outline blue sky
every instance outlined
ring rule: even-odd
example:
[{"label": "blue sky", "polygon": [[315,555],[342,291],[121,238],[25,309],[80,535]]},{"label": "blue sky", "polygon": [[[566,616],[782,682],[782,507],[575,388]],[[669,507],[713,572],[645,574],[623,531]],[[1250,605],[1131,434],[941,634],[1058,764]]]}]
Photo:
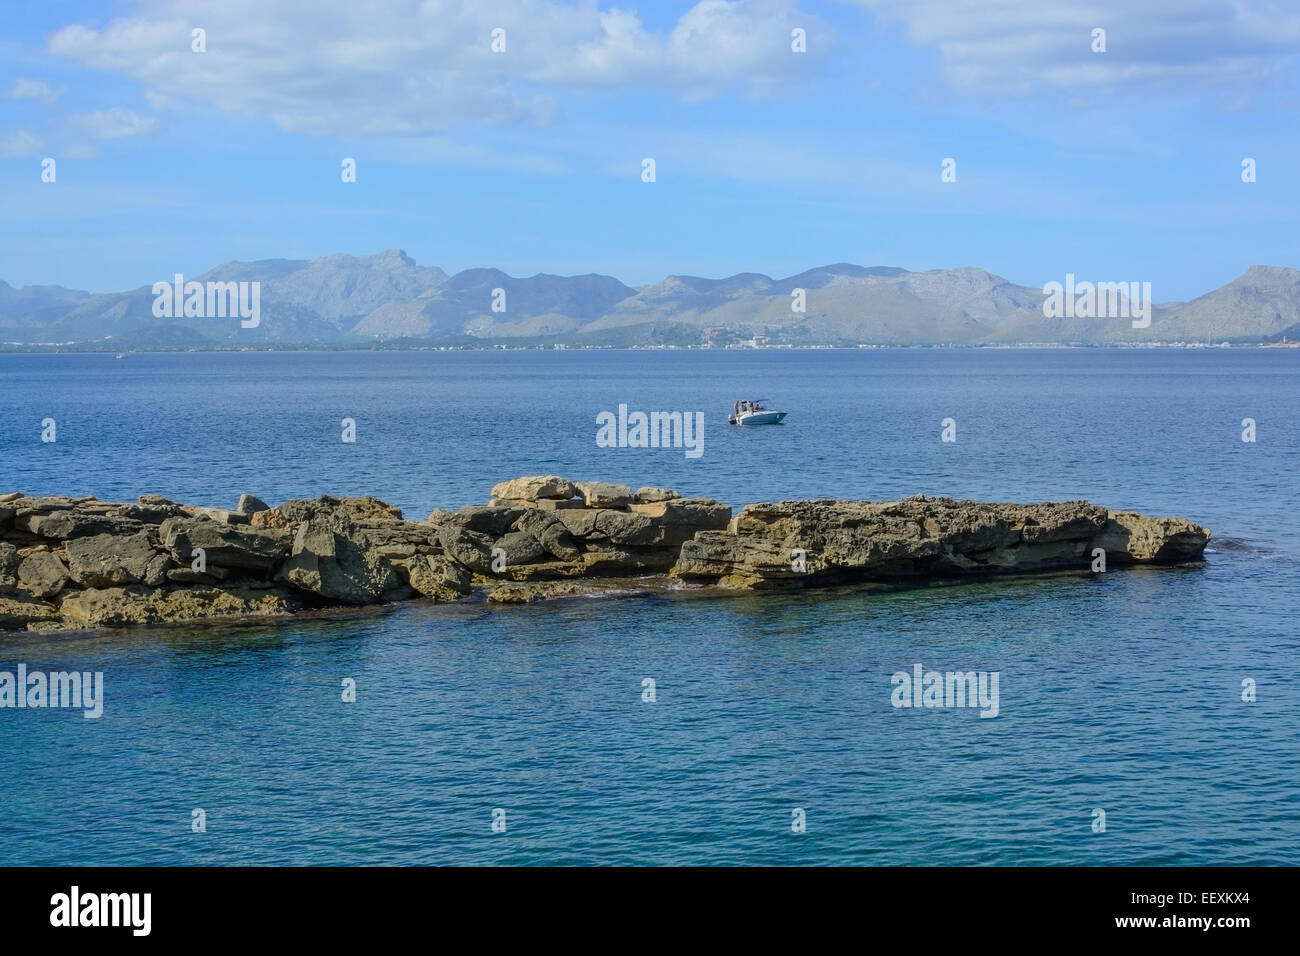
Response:
[{"label": "blue sky", "polygon": [[[1191,298],[1232,279],[1254,263],[1300,266],[1299,4],[1218,0],[948,2],[733,0],[609,4],[511,0],[477,3],[376,0],[347,5],[297,0],[144,0],[103,4],[49,1],[7,9],[0,44],[0,277],[14,285],[57,284],[100,291],[132,288],[229,261],[404,249],[418,261],[448,270],[490,265],[514,274],[603,272],[637,285],[674,273],[720,276],[748,270],[782,277],[834,261],[921,269],[977,265],[1027,286],[1075,275],[1102,281],[1150,281],[1156,301]],[[340,181],[342,158],[356,158],[357,183]],[[807,53],[790,50],[792,28],[807,31]],[[657,182],[641,182],[642,158],[656,159]],[[1241,182],[1242,158],[1256,160],[1257,182]],[[957,182],[940,182],[941,161],[955,159]],[[506,29],[506,53],[489,49],[495,26]],[[207,52],[191,51],[192,28],[206,30]],[[41,182],[43,158],[56,159],[56,183]],[[1106,53],[1092,52],[1094,27],[1106,29]]]}]

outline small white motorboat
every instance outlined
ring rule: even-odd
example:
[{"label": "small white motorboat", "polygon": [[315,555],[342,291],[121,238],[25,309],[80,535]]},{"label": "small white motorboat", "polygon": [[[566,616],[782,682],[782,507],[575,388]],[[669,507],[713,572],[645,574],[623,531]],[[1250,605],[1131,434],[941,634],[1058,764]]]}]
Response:
[{"label": "small white motorboat", "polygon": [[783,411],[772,410],[763,404],[767,399],[739,400],[733,404],[733,411],[728,420],[730,424],[739,425],[749,425],[780,424],[787,414]]}]

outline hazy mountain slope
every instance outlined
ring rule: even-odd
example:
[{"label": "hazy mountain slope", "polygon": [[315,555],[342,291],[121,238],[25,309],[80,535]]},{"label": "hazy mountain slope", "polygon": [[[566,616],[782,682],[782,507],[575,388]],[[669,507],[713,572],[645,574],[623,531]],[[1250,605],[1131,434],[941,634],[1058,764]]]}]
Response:
[{"label": "hazy mountain slope", "polygon": [[[633,289],[608,276],[592,275],[565,277],[543,274],[518,280],[497,269],[468,269],[451,277],[435,291],[414,301],[389,303],[375,310],[355,327],[355,334],[390,339],[404,337],[447,337],[464,333],[484,337],[530,336],[570,332],[604,313],[618,302],[634,293]],[[501,301],[505,310],[493,312],[493,301]],[[493,294],[498,288],[505,294],[503,300]]]},{"label": "hazy mountain slope", "polygon": [[1275,336],[1300,323],[1300,270],[1284,267],[1254,265],[1235,280],[1187,303],[1172,303],[1157,308],[1156,318],[1165,334],[1188,340]]},{"label": "hazy mountain slope", "polygon": [[306,261],[270,260],[276,266],[259,275],[261,263],[229,263],[195,278],[204,281],[261,280],[263,302],[290,305],[349,330],[358,321],[387,303],[410,301],[432,292],[448,281],[446,273],[438,267],[421,267],[401,250],[389,250],[376,255],[360,257],[338,254]]},{"label": "hazy mountain slope", "polygon": [[0,281],[0,320],[9,319],[53,309],[65,309],[78,303],[89,297],[91,293],[67,289],[59,286],[34,286],[15,288],[4,281]]},{"label": "hazy mountain slope", "polygon": [[[742,343],[756,336],[773,344],[881,345],[1254,341],[1275,338],[1300,328],[1300,270],[1254,265],[1237,279],[1190,302],[1155,305],[1150,328],[1133,329],[1130,318],[1045,318],[1041,287],[1021,286],[974,266],[921,272],[837,263],[779,279],[752,272],[716,279],[677,275],[635,289],[604,275],[513,277],[497,269],[474,268],[449,276],[437,267],[421,267],[399,249],[370,256],[332,255],[316,259],[230,262],[186,280],[261,283],[261,322],[258,328],[242,329],[238,318],[158,318],[150,286],[113,294],[92,294],[53,287],[17,289],[0,282],[0,341],[24,343],[131,343],[131,347],[171,347],[181,343],[230,345],[469,344],[486,341],[525,344],[617,345]],[[493,311],[496,289],[504,292],[504,311]],[[794,311],[794,290],[802,290],[803,311]]]},{"label": "hazy mountain slope", "polygon": [[[751,274],[721,280],[702,280],[675,276],[643,289],[583,331],[668,320],[711,328],[736,328],[773,337],[784,330],[802,330],[801,337],[833,343],[924,344],[940,342],[980,342],[1011,320],[1029,318],[1036,309],[1041,316],[1042,291],[1013,285],[982,270],[972,268],[915,273],[893,268],[868,269],[841,264],[813,270],[779,281]],[[804,288],[804,313],[795,312],[791,292]]]}]

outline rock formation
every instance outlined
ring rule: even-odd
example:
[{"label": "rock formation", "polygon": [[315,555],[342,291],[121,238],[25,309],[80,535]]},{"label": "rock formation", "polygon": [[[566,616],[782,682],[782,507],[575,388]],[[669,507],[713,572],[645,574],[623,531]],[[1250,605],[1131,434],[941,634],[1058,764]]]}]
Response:
[{"label": "rock formation", "polygon": [[488,504],[434,511],[425,521],[405,521],[400,510],[372,497],[297,499],[272,507],[245,493],[233,510],[182,505],[156,495],[141,495],[136,503],[0,494],[0,630],[82,629],[210,618],[285,615],[308,609],[376,605],[423,597],[442,603],[480,596],[507,603],[565,594],[648,589],[670,581],[722,588],[769,589],[1091,567],[1099,548],[1110,565],[1198,561],[1209,539],[1209,531],[1184,519],[1115,512],[1081,501],[1030,505],[996,504],[918,497],[892,503],[811,500],[749,505],[732,519],[732,508],[711,499],[683,497],[670,489],[536,476],[498,483]]},{"label": "rock formation", "polygon": [[680,578],[706,581],[726,587],[765,588],[1035,571],[1091,568],[1096,548],[1104,551],[1107,565],[1186,562],[1199,559],[1209,539],[1209,531],[1184,519],[1148,518],[1133,512],[1113,512],[1084,501],[1022,505],[988,503],[918,496],[895,502],[858,502],[825,499],[750,505],[741,510],[725,531],[704,531],[685,542],[672,573]]}]

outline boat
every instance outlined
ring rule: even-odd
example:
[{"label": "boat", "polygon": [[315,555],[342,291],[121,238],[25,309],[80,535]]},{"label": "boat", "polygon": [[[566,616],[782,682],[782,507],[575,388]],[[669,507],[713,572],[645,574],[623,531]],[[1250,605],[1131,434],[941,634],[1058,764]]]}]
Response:
[{"label": "boat", "polygon": [[755,400],[738,400],[733,405],[733,411],[728,420],[729,424],[740,425],[780,424],[788,413],[768,408],[764,403],[768,399],[757,399]]}]

